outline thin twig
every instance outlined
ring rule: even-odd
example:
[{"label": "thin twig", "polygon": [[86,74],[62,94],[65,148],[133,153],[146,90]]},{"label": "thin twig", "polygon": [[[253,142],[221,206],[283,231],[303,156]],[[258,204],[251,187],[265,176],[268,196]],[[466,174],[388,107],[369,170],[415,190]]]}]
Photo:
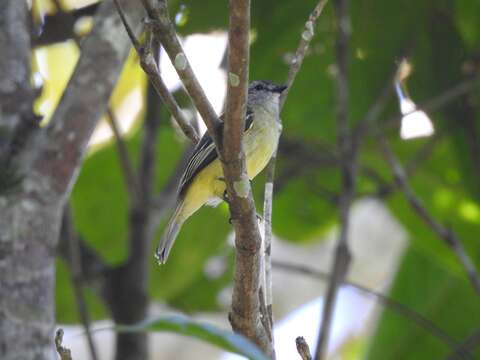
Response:
[{"label": "thin twig", "polygon": [[312,360],[311,352],[307,343],[303,337],[300,336],[296,338],[296,345],[297,351],[303,360]]},{"label": "thin twig", "polygon": [[480,278],[473,262],[463,246],[461,241],[454,231],[436,221],[413,191],[408,182],[407,176],[403,167],[392,151],[386,139],[383,136],[380,140],[381,147],[386,160],[390,166],[396,183],[398,187],[404,194],[409,204],[412,208],[419,216],[446,245],[451,248],[466,272],[474,289],[480,295]]},{"label": "thin twig", "polygon": [[316,23],[324,8],[328,0],[320,0],[310,15],[304,27],[299,44],[294,57],[291,62],[287,79],[287,89],[282,93],[280,101],[280,109],[282,109],[292,85],[300,69],[304,59],[309,46],[310,42],[314,35],[314,31]]},{"label": "thin twig", "polygon": [[218,149],[220,149],[217,132],[219,128],[220,122],[218,117],[200,85],[192,69],[184,51],[179,41],[173,24],[170,19],[166,0],[157,0],[154,6],[150,0],[141,0],[149,16],[149,21],[155,37],[163,46],[183,84],[204,121]]},{"label": "thin twig", "polygon": [[[264,255],[265,289],[266,306],[270,325],[270,332],[273,327],[273,304],[272,287],[271,264],[272,223],[273,192],[274,188],[275,168],[278,149],[276,149],[267,167],[267,177],[265,185],[263,214],[264,222]],[[328,0],[320,0],[310,15],[306,22],[294,57],[291,62],[286,84],[287,88],[281,95],[280,104],[282,110],[291,87],[301,67],[311,40],[312,40],[316,23],[324,8]]]},{"label": "thin twig", "polygon": [[71,210],[69,206],[67,205],[64,210],[62,229],[64,236],[66,236],[69,246],[69,262],[75,298],[80,318],[85,331],[91,357],[92,360],[97,360],[98,358],[94,341],[91,332],[91,319],[83,292],[83,273],[80,255],[79,239],[73,224]]},{"label": "thin twig", "polygon": [[273,330],[273,300],[272,285],[271,262],[271,250],[273,233],[272,232],[272,219],[273,197],[273,193],[275,173],[275,162],[276,154],[274,154],[267,168],[267,179],[265,183],[264,196],[263,216],[264,222],[263,251],[264,249],[263,264],[263,268],[265,273],[264,278],[265,298],[267,314],[270,330]]},{"label": "thin twig", "polygon": [[106,114],[107,120],[114,135],[116,145],[126,185],[129,193],[132,198],[136,198],[138,195],[138,184],[137,177],[135,172],[125,143],[118,127],[118,120],[111,108],[109,107]]},{"label": "thin twig", "polygon": [[[405,172],[408,177],[413,176],[424,162],[429,158],[433,151],[440,141],[444,135],[444,131],[438,129],[428,140],[412,157],[408,159],[405,165]],[[373,192],[365,194],[365,196],[372,196],[384,199],[393,194],[397,187],[394,182],[389,182],[383,179],[384,178],[379,178],[378,185],[377,189]],[[379,173],[374,176],[379,176]]]},{"label": "thin twig", "polygon": [[[370,289],[362,285],[343,279],[342,284],[349,286],[367,295],[375,297],[378,302],[392,311],[402,316],[411,321],[424,330],[444,343],[450,348],[455,349],[459,346],[459,343],[434,323],[413,309],[384,294]],[[312,277],[324,281],[329,281],[331,278],[331,274],[314,269],[305,265],[288,263],[288,262],[274,260],[272,263],[274,268],[282,270],[294,272]],[[461,357],[470,359],[471,357],[467,350],[460,351]]]},{"label": "thin twig", "polygon": [[444,359],[447,360],[456,360],[460,358],[464,355],[463,354],[472,352],[475,348],[479,346],[480,342],[480,329],[478,329],[474,332],[466,339],[450,354]]},{"label": "thin twig", "polygon": [[56,332],[55,339],[55,344],[56,350],[62,360],[72,360],[71,351],[67,348],[62,346],[64,332],[63,329],[59,328]]},{"label": "thin twig", "polygon": [[196,130],[188,120],[178,105],[176,101],[168,89],[160,75],[159,68],[148,41],[145,47],[140,44],[128,23],[122,9],[118,4],[118,0],[114,0],[117,10],[133,45],[136,50],[140,60],[140,65],[147,75],[151,83],[175,120],[187,138],[189,138],[195,145],[199,140],[199,136]]},{"label": "thin twig", "polygon": [[351,259],[348,243],[348,233],[350,222],[350,209],[355,193],[357,166],[357,154],[354,150],[348,122],[348,77],[347,73],[348,63],[348,50],[350,33],[349,0],[336,0],[334,4],[338,21],[338,28],[336,46],[336,58],[338,71],[336,80],[337,110],[337,124],[338,132],[337,139],[342,175],[342,191],[339,198],[340,216],[339,220],[340,226],[340,234],[337,242],[332,269],[332,276],[329,283],[322,312],[322,317],[315,355],[316,360],[325,359],[339,286],[345,278]]}]

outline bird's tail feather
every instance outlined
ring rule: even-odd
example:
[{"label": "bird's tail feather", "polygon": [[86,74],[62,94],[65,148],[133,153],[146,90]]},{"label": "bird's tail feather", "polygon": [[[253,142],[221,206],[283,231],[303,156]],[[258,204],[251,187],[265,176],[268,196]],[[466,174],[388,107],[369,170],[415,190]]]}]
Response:
[{"label": "bird's tail feather", "polygon": [[155,256],[157,260],[160,264],[165,264],[168,258],[171,249],[184,221],[180,216],[183,209],[183,201],[180,201],[177,206],[174,212],[158,245],[156,251]]}]

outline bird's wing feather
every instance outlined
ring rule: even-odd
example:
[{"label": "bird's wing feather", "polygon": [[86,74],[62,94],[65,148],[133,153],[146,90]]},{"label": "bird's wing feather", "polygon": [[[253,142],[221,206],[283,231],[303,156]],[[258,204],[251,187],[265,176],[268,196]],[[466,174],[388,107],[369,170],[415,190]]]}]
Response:
[{"label": "bird's wing feather", "polygon": [[[186,190],[197,174],[216,159],[218,156],[214,142],[208,132],[206,132],[197,144],[192,153],[188,162],[185,170],[180,181],[179,190],[179,196],[183,196],[185,194]],[[253,125],[253,112],[247,110],[245,125],[245,132]],[[218,132],[219,134],[223,134],[223,127],[224,123],[221,120]],[[219,119],[223,120],[223,114]]]}]

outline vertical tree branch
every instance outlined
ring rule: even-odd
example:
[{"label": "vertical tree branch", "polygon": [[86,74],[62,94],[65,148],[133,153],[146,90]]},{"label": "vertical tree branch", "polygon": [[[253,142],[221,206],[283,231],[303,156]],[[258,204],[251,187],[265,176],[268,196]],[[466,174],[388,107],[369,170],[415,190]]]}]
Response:
[{"label": "vertical tree branch", "polygon": [[405,171],[399,161],[394,154],[385,138],[381,138],[380,143],[385,157],[392,170],[393,175],[398,188],[403,192],[409,204],[412,208],[419,216],[446,245],[452,250],[464,269],[475,291],[480,295],[480,278],[474,263],[466,251],[456,233],[441,224],[435,220],[424,206],[420,199],[418,199],[408,183]]},{"label": "vertical tree branch", "polygon": [[246,170],[245,155],[242,148],[242,140],[245,122],[248,80],[249,51],[250,9],[250,0],[230,0],[229,48],[228,57],[228,77],[225,122],[223,137],[223,145],[220,152],[226,182],[229,201],[229,205],[235,231],[236,257],[236,263],[232,301],[232,309],[229,315],[230,322],[233,329],[255,342],[269,357],[274,358],[274,353],[271,336],[265,326],[265,322],[261,315],[261,308],[264,308],[263,297],[259,295],[261,247],[261,238],[257,223],[255,206]]},{"label": "vertical tree branch", "polygon": [[331,326],[339,287],[347,273],[351,257],[348,245],[348,234],[350,219],[350,208],[354,197],[356,170],[356,155],[352,151],[352,142],[348,120],[348,79],[347,75],[348,61],[348,43],[350,35],[350,22],[348,10],[349,0],[334,0],[338,23],[338,31],[336,49],[336,54],[338,71],[337,78],[337,122],[338,134],[337,141],[342,172],[342,190],[339,201],[340,213],[340,233],[336,248],[334,261],[331,273],[332,277],[330,281],[325,299],[315,358],[317,360],[325,359]]},{"label": "vertical tree branch", "polygon": [[[77,175],[89,139],[99,119],[106,109],[110,95],[127,54],[129,40],[120,30],[121,26],[111,1],[107,0],[101,4],[94,22],[93,30],[83,44],[81,55],[75,70],[49,125],[36,133],[36,137],[19,154],[16,163],[24,175],[22,184],[12,193],[0,199],[0,227],[2,231],[2,246],[0,266],[0,287],[1,291],[0,314],[0,358],[5,359],[17,358],[42,360],[51,358],[53,345],[51,340],[54,324],[54,303],[55,253],[61,220],[62,209]],[[17,14],[2,14],[2,19],[13,19],[17,31],[16,36],[26,36],[22,31],[23,18],[28,29],[28,9],[25,2],[10,1],[23,9]],[[138,25],[142,10],[123,0],[131,14],[134,23]]]},{"label": "vertical tree branch", "polygon": [[[131,325],[143,321],[147,315],[149,304],[148,286],[149,274],[150,244],[154,233],[150,230],[152,218],[152,201],[155,170],[160,113],[157,95],[152,85],[148,87],[147,110],[144,122],[143,139],[140,152],[139,167],[137,174],[138,184],[138,197],[130,204],[129,225],[129,249],[127,262],[110,272],[107,285],[106,298],[112,313],[114,321],[118,324]],[[143,332],[136,333],[121,333],[117,334],[116,356],[117,360],[143,359],[148,357],[147,333]]]}]

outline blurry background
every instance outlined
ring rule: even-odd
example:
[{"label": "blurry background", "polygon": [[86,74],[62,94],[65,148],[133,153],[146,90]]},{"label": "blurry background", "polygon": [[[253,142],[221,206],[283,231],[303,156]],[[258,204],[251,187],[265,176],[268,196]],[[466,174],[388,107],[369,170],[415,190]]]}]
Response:
[{"label": "blurry background", "polygon": [[[386,294],[432,322],[458,345],[480,330],[480,302],[456,256],[414,212],[393,182],[392,173],[378,145],[377,134],[383,132],[407,170],[409,184],[434,218],[455,230],[475,264],[480,265],[480,99],[477,85],[419,115],[401,119],[400,110],[406,113],[440,95],[447,95],[458,85],[477,76],[480,62],[480,4],[479,0],[404,0],[400,1],[358,0],[350,2],[351,32],[349,71],[349,119],[354,126],[361,120],[385,90],[400,59],[407,55],[411,66],[406,98],[397,98],[393,91],[378,120],[370,126],[359,153],[358,184],[349,233],[353,257],[348,279]],[[147,306],[149,316],[179,311],[228,329],[227,315],[230,303],[233,266],[232,230],[226,205],[203,209],[184,226],[166,266],[157,266],[152,251],[169,213],[179,171],[189,145],[151,88],[132,51],[110,102],[110,110],[134,168],[138,168],[142,142],[149,119],[159,125],[156,143],[153,208],[147,229],[156,234],[146,257],[150,270],[139,279],[120,276],[124,298],[132,301],[128,307]],[[273,259],[329,272],[337,232],[338,200],[342,185],[336,145],[335,52],[335,17],[330,3],[320,18],[308,54],[283,111],[284,130],[280,144],[273,209]],[[90,356],[84,337],[72,280],[80,278],[93,327],[105,325],[112,316],[112,300],[104,296],[113,269],[122,269],[132,255],[133,207],[125,179],[125,167],[107,115],[99,124],[71,198],[71,223],[81,247],[82,272],[73,277],[65,239],[61,240],[57,270],[56,301],[58,324],[67,324],[65,342],[79,360]],[[445,359],[452,351],[452,344],[399,312],[379,304],[378,299],[345,285],[340,292],[330,350],[331,359]],[[32,0],[34,32],[33,82],[40,89],[35,109],[47,124],[72,73],[80,52],[78,45],[89,32],[98,3],[84,0]],[[226,1],[171,1],[171,10],[190,61],[216,110],[221,113],[225,91],[224,61],[228,7]],[[277,1],[252,1],[251,59],[250,78],[284,82],[305,22],[316,1]],[[314,350],[326,282],[273,266],[274,307],[277,355],[279,359],[295,359],[295,336],[303,335]],[[150,359],[226,358],[214,347],[175,335],[155,334],[150,338]],[[166,56],[161,53],[161,74],[193,122],[203,129]],[[115,336],[107,331],[93,334],[100,359],[111,359],[114,353]],[[262,209],[264,175],[253,181],[257,209]],[[129,284],[148,282],[148,294],[129,292]],[[99,263],[103,271],[94,271]]]}]

